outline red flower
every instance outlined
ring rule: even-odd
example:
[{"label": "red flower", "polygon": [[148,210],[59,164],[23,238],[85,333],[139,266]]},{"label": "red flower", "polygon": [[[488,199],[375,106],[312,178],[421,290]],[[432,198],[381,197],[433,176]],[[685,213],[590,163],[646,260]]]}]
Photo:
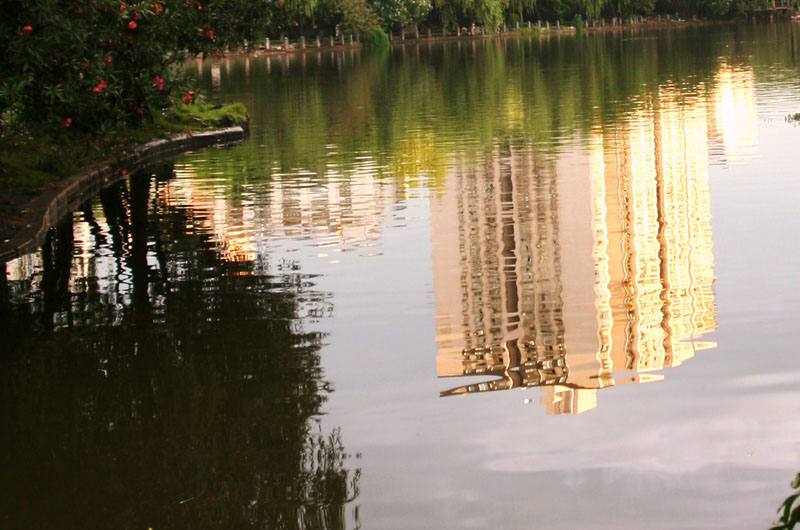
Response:
[{"label": "red flower", "polygon": [[121,174],[124,176],[128,174],[126,173],[128,173],[126,169],[123,169],[121,172]]},{"label": "red flower", "polygon": [[163,78],[162,78],[158,75],[156,75],[153,81],[153,86],[157,87],[159,90],[163,90]]},{"label": "red flower", "polygon": [[71,117],[66,117],[63,121],[63,126],[68,128],[71,125],[72,119]]},{"label": "red flower", "polygon": [[210,53],[212,53],[212,57],[219,57],[219,52],[216,50],[214,50]]},{"label": "red flower", "polygon": [[214,37],[214,31],[210,29],[206,31],[206,35],[209,39],[213,39]]},{"label": "red flower", "polygon": [[133,30],[136,29],[137,25],[135,21],[134,20],[130,20],[127,26],[129,30]]},{"label": "red flower", "polygon": [[112,58],[111,56],[107,56],[106,58],[106,62],[109,64],[113,63],[112,62]]},{"label": "red flower", "polygon": [[93,92],[98,93],[102,92],[107,86],[106,82],[102,79],[99,79],[98,83],[93,87]]},{"label": "red flower", "polygon": [[120,5],[120,11],[125,11],[127,7],[126,4],[122,3]]},{"label": "red flower", "polygon": [[139,15],[138,11],[135,11],[134,14],[134,19],[139,19]]},{"label": "red flower", "polygon": [[191,91],[189,91],[185,93],[183,97],[183,101],[185,104],[189,104],[192,101],[193,97],[193,92]]},{"label": "red flower", "polygon": [[203,9],[202,8],[202,7],[200,3],[197,3],[197,9],[198,11]]},{"label": "red flower", "polygon": [[26,33],[30,33],[32,30],[33,29],[31,25],[25,25],[22,29],[22,31]]}]

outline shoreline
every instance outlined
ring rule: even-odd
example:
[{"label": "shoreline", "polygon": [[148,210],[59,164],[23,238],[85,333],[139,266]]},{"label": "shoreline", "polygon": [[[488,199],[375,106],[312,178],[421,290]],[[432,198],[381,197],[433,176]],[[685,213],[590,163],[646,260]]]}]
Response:
[{"label": "shoreline", "polygon": [[[390,47],[396,47],[436,42],[468,41],[482,39],[533,36],[545,37],[550,36],[575,35],[579,33],[575,26],[538,26],[533,24],[529,27],[521,25],[517,28],[509,28],[505,31],[485,33],[481,27],[479,34],[471,34],[467,31],[460,34],[423,34],[421,31],[418,38],[412,32],[407,39],[394,35],[389,42]],[[320,45],[316,46],[316,40],[301,45],[301,39],[294,39],[283,45],[270,45],[268,50],[265,44],[222,52],[218,58],[198,55],[191,59],[217,60],[224,57],[257,56],[265,55],[276,56],[311,53],[322,51],[353,50],[365,48],[359,41],[345,42],[341,39],[334,41],[331,46],[330,40],[320,41]],[[630,30],[665,29],[674,29],[743,23],[755,23],[749,19],[733,18],[735,19],[696,19],[642,20],[638,22],[618,23],[611,21],[604,21],[599,25],[586,22],[581,33],[604,33]]]},{"label": "shoreline", "polygon": [[0,244],[0,264],[34,251],[44,242],[48,232],[61,218],[106,187],[134,172],[161,159],[175,156],[188,151],[217,146],[233,145],[247,138],[249,131],[248,124],[176,135],[165,138],[152,140],[116,154],[101,162],[84,167],[74,174],[60,179],[44,190],[32,193],[29,201],[16,209],[21,228],[14,229],[9,223],[10,229]]}]

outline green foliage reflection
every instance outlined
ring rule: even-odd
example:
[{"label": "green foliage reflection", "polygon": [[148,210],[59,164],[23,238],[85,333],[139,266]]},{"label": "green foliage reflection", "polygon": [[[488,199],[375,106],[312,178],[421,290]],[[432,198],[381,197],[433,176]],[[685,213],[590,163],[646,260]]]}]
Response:
[{"label": "green foliage reflection", "polygon": [[[444,175],[450,157],[492,149],[497,141],[531,145],[541,154],[553,154],[574,138],[587,137],[593,128],[616,124],[620,117],[640,110],[644,101],[657,103],[660,87],[673,86],[699,97],[713,92],[721,66],[769,65],[769,75],[775,75],[783,67],[791,73],[800,45],[800,35],[788,24],[769,27],[744,25],[659,32],[612,35],[586,34],[582,39],[526,37],[392,48],[388,57],[342,53],[312,53],[303,58],[250,58],[247,71],[239,61],[205,63],[204,83],[210,83],[209,69],[219,67],[224,98],[245,101],[252,119],[252,140],[230,151],[228,175],[237,180],[303,170],[321,177],[332,168],[345,173],[354,171],[365,155],[375,161],[374,172],[401,182],[436,184]],[[764,44],[765,39],[782,45]]]},{"label": "green foliage reflection", "polygon": [[[302,331],[301,314],[311,304],[327,304],[325,296],[309,290],[309,279],[291,268],[223,259],[211,238],[190,228],[202,222],[202,214],[170,204],[162,183],[142,177],[103,191],[97,204],[85,206],[79,225],[67,219],[47,242],[41,256],[41,275],[7,285],[13,301],[4,305],[0,328],[11,341],[2,360],[2,507],[5,528],[85,527],[126,528],[198,528],[255,526],[262,528],[345,528],[347,504],[358,495],[359,471],[351,472],[338,429],[325,433],[318,420],[328,389],[321,370],[319,352],[322,334]],[[90,244],[87,261],[73,262],[73,254]],[[87,234],[88,239],[77,240],[75,234]]]}]

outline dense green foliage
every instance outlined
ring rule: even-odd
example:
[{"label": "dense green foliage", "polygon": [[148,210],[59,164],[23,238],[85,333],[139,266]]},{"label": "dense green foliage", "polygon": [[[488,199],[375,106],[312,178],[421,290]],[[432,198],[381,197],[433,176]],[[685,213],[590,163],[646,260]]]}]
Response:
[{"label": "dense green foliage", "polygon": [[364,36],[363,41],[365,47],[371,50],[386,50],[389,48],[390,44],[387,34],[380,28],[376,27],[369,33]]},{"label": "dense green foliage", "polygon": [[382,26],[388,29],[401,29],[412,25],[424,19],[429,13],[432,7],[431,0],[371,0],[370,7],[377,15]]}]

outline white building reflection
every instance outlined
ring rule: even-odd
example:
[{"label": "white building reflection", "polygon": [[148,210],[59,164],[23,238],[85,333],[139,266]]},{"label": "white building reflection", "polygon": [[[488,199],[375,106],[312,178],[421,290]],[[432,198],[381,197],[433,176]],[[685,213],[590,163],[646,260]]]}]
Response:
[{"label": "white building reflection", "polygon": [[288,173],[274,173],[267,179],[244,185],[233,195],[228,186],[198,175],[196,164],[186,163],[176,167],[176,178],[168,183],[165,200],[192,206],[198,216],[201,231],[211,234],[224,258],[230,260],[254,260],[260,254],[268,254],[271,242],[291,240],[323,249],[368,246],[379,238],[384,209],[396,201],[396,188],[380,178],[376,165],[371,160],[365,159],[346,171],[333,169],[321,175],[313,172],[299,170]]},{"label": "white building reflection", "polygon": [[714,274],[710,213],[709,169],[712,144],[722,145],[726,162],[741,160],[757,148],[753,72],[722,67],[708,96],[704,87],[690,96],[667,84],[633,113],[609,127],[597,127],[590,135],[588,153],[578,148],[556,159],[535,154],[531,147],[498,146],[477,165],[453,163],[442,194],[431,203],[438,376],[447,377],[476,376],[477,382],[468,381],[443,392],[444,396],[522,387],[542,386],[542,400],[549,413],[579,413],[597,406],[597,389],[626,382],[648,382],[662,380],[664,368],[679,366],[700,351],[716,346],[702,336],[715,329]]}]

